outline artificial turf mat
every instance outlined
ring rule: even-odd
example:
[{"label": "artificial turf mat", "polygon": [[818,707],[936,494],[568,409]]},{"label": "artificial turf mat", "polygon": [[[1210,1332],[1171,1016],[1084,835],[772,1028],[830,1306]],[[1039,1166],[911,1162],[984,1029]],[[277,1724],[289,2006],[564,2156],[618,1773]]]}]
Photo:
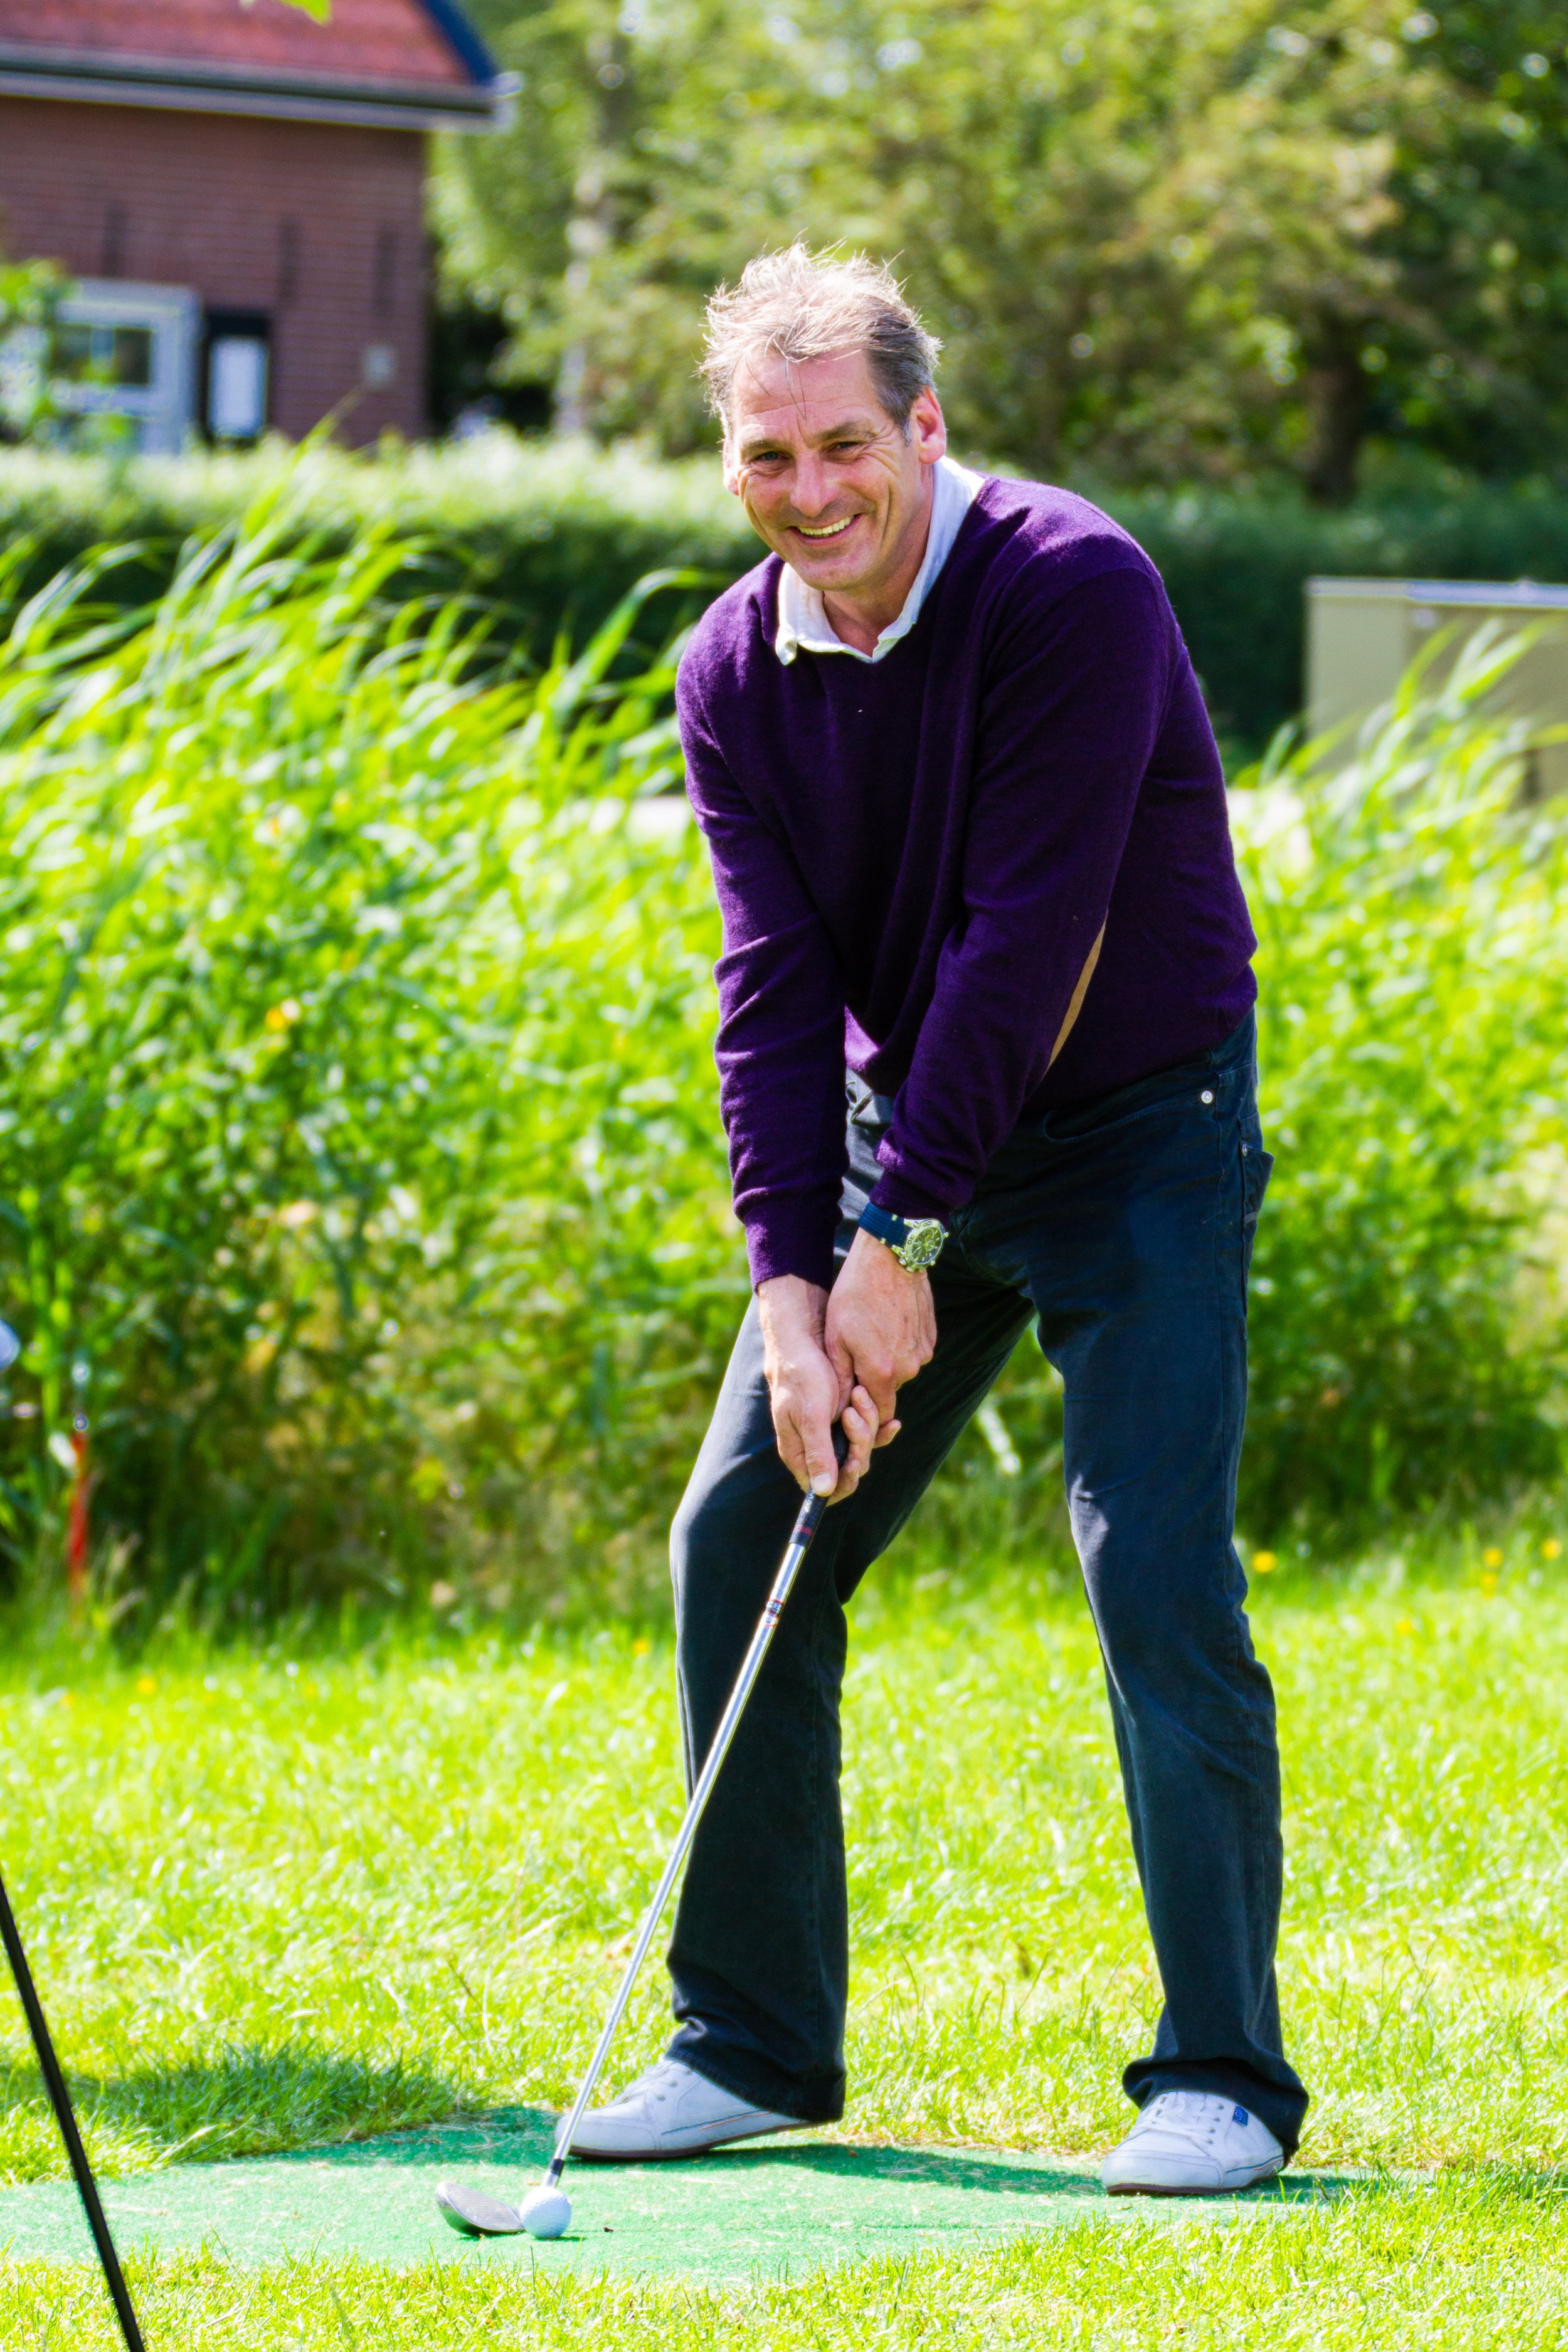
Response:
[{"label": "artificial turf mat", "polygon": [[[357,2256],[402,2266],[434,2254],[457,2263],[673,2274],[728,2283],[896,2252],[978,2250],[1024,2231],[1067,2226],[1090,2218],[1232,2217],[1238,2204],[1284,2211],[1350,2183],[1300,2173],[1237,2198],[1201,2201],[1104,2199],[1096,2169],[1047,2157],[965,2149],[847,2146],[808,2137],[717,2152],[696,2162],[572,2168],[573,2230],[560,2242],[461,2240],[447,2229],[432,2203],[437,2183],[455,2178],[514,2200],[535,2181],[550,2152],[550,2119],[535,2110],[515,2110],[486,2119],[266,2158],[175,2167],[108,2184],[104,2202],[123,2251],[149,2241],[161,2251],[211,2245],[242,2266],[259,2266],[289,2255]],[[86,2227],[70,2183],[51,2181],[0,2191],[0,2251],[16,2259],[88,2255]]]}]

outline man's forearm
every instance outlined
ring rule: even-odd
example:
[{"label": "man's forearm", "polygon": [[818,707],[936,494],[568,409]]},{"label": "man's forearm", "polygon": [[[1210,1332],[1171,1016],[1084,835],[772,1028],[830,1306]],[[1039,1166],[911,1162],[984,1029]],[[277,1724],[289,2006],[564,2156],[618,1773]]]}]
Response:
[{"label": "man's forearm", "polygon": [[797,1276],[779,1276],[761,1283],[756,1294],[767,1360],[784,1361],[797,1354],[804,1341],[820,1349],[829,1293],[824,1288]]}]

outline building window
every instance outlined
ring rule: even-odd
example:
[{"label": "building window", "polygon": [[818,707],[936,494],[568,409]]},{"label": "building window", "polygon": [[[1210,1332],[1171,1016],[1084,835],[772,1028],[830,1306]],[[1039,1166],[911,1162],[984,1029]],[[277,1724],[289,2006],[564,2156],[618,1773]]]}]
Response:
[{"label": "building window", "polygon": [[213,440],[232,444],[254,441],[266,430],[269,372],[270,325],[264,313],[216,310],[208,312],[204,415],[206,429]]},{"label": "building window", "polygon": [[128,420],[136,447],[152,454],[175,454],[186,446],[194,418],[199,307],[195,292],[184,288],[83,278],[59,306],[49,342],[49,374],[54,405],[67,419],[67,438],[70,437],[70,420],[107,415]]},{"label": "building window", "polygon": [[147,391],[153,383],[154,333],[150,325],[71,321],[57,325],[52,342],[53,373],[57,385],[91,385]]}]

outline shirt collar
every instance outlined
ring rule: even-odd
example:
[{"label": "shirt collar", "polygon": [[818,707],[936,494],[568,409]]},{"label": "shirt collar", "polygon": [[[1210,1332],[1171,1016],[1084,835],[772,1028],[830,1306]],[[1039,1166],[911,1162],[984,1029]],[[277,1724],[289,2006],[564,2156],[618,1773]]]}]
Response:
[{"label": "shirt collar", "polygon": [[930,529],[924,557],[898,617],[881,631],[869,655],[847,644],[832,630],[821,592],[806,583],[787,563],[782,565],[778,587],[778,625],[773,646],[781,663],[792,664],[798,652],[835,653],[875,664],[911,630],[984,478],[943,456],[936,464]]}]

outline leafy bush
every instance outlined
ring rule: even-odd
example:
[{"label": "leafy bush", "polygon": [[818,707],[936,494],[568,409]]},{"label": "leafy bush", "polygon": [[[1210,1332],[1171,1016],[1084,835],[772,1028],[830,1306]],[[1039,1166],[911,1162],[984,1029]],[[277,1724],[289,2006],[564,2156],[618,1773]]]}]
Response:
[{"label": "leafy bush", "polygon": [[[660,465],[628,449],[599,454],[580,444],[524,443],[500,433],[456,449],[388,448],[368,461],[320,446],[291,460],[279,452],[127,463],[0,451],[0,542],[28,540],[27,583],[36,587],[108,538],[136,546],[136,553],[101,579],[96,593],[123,604],[142,602],[166,584],[184,539],[232,522],[255,496],[296,483],[298,520],[325,547],[346,551],[365,528],[381,528],[416,546],[419,555],[390,576],[385,593],[426,596],[434,581],[482,593],[509,640],[541,660],[562,628],[581,643],[644,573],[663,565],[693,566],[728,581],[753,563],[760,549],[710,457]],[[1224,740],[1243,754],[1257,755],[1301,702],[1304,582],[1310,574],[1568,580],[1568,499],[1538,489],[1458,487],[1436,473],[1429,479],[1394,481],[1353,508],[1327,513],[1288,493],[1141,493],[1086,486],[1147,548],[1164,575]]]},{"label": "leafy bush", "polygon": [[1535,488],[1455,487],[1439,475],[1429,480],[1390,484],[1384,493],[1339,510],[1316,509],[1296,496],[1193,492],[1152,497],[1106,491],[1101,501],[1144,546],[1162,571],[1226,750],[1257,755],[1301,706],[1304,673],[1304,583],[1310,575],[1492,580],[1568,581],[1568,498]]},{"label": "leafy bush", "polygon": [[42,364],[51,322],[68,283],[56,266],[48,261],[7,262],[0,253],[0,444],[23,441],[47,423],[51,413],[47,371]]},{"label": "leafy bush", "polygon": [[525,442],[500,432],[452,448],[407,447],[391,443],[367,459],[319,442],[295,453],[277,445],[255,453],[121,460],[16,451],[0,452],[0,544],[26,544],[20,583],[32,590],[110,541],[126,551],[98,581],[95,594],[122,606],[141,604],[166,588],[186,540],[233,526],[257,499],[284,499],[288,532],[321,551],[348,552],[367,530],[386,533],[404,559],[387,571],[382,594],[426,599],[437,586],[482,595],[497,631],[531,661],[545,661],[559,634],[584,643],[643,575],[662,568],[696,568],[714,579],[690,597],[691,611],[756,559],[758,545],[710,460],[659,465],[626,449],[606,457],[584,445]]},{"label": "leafy bush", "polygon": [[265,506],[235,532],[188,551],[157,610],[121,628],[81,625],[79,575],[17,611],[0,657],[0,1284],[27,1344],[0,1456],[5,1534],[17,1559],[55,1550],[74,1411],[91,1419],[98,1528],[132,1540],[134,1589],[276,1605],[365,1585],[395,1590],[438,1556],[498,1586],[587,1529],[602,1539],[664,1500],[733,1318],[736,1282],[706,1039],[712,917],[691,841],[638,828],[643,796],[672,782],[668,664],[627,687],[601,682],[652,582],[579,660],[525,686],[497,672],[481,636],[451,608],[382,607],[385,581],[407,551],[373,536],[340,558],[281,552],[294,520]]},{"label": "leafy bush", "polygon": [[1568,851],[1561,818],[1520,811],[1521,737],[1479,715],[1485,694],[1516,647],[1476,640],[1439,698],[1424,699],[1418,672],[1337,774],[1305,753],[1258,772],[1242,809],[1243,872],[1258,933],[1265,1126],[1279,1161],[1258,1234],[1253,1311],[1253,1400],[1244,1472],[1244,1518],[1263,1535],[1309,1517],[1354,1532],[1440,1505],[1475,1506],[1561,1470],[1568,1325],[1552,1219],[1563,1198],[1568,1034]]}]

